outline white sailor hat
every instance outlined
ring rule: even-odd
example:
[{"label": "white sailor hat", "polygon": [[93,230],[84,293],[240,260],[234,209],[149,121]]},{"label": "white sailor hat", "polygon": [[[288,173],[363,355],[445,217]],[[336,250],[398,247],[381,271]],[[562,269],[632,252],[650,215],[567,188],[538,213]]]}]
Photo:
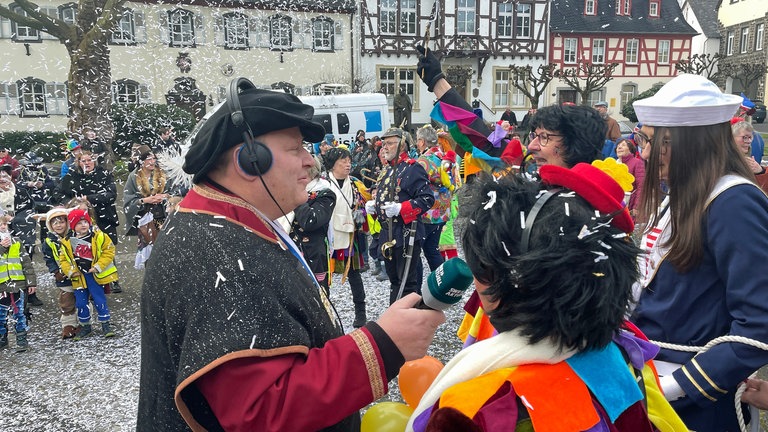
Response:
[{"label": "white sailor hat", "polygon": [[699,75],[681,74],[664,85],[654,96],[634,102],[633,106],[638,119],[642,123],[651,126],[664,126],[668,127],[713,125],[730,121],[742,103],[742,97],[735,95],[723,94],[714,83]]}]

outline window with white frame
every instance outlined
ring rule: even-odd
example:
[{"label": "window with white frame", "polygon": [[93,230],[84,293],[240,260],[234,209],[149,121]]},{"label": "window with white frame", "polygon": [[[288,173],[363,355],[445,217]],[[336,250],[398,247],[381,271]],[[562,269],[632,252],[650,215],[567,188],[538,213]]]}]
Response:
[{"label": "window with white frame", "polygon": [[381,0],[379,18],[379,25],[380,33],[385,34],[397,34],[397,17],[398,9],[397,0]]},{"label": "window with white frame", "polygon": [[22,117],[47,116],[45,93],[45,82],[39,79],[29,78],[17,82],[19,96],[20,114]]},{"label": "window with white frame", "polygon": [[112,89],[113,103],[123,105],[135,105],[139,103],[140,97],[140,91],[138,82],[131,80],[124,80],[116,80],[112,85]]},{"label": "window with white frame", "polygon": [[394,95],[398,93],[400,88],[405,88],[406,93],[415,107],[418,103],[415,91],[416,87],[415,81],[416,69],[408,67],[393,67],[385,66],[378,69],[378,88],[386,95],[389,106],[392,107],[394,103]]},{"label": "window with white frame", "polygon": [[77,5],[69,3],[69,4],[63,5],[59,7],[59,15],[61,20],[68,24],[72,25],[76,23],[77,15]]},{"label": "window with white frame", "polygon": [[726,45],[726,55],[733,55],[734,35],[733,31],[729,31],[727,32]]},{"label": "window with white frame", "polygon": [[631,15],[631,0],[624,0],[623,9],[623,14],[627,16]]},{"label": "window with white frame", "polygon": [[[13,21],[12,22],[12,31],[14,35],[14,41],[40,41],[40,33],[37,29],[19,24]],[[14,12],[20,15],[27,16],[27,12],[22,9],[18,6],[13,5],[9,8]]]},{"label": "window with white frame", "polygon": [[416,0],[402,0],[400,3],[400,33],[406,35],[417,35],[417,9]]},{"label": "window with white frame", "polygon": [[605,62],[605,49],[606,39],[594,39],[592,46],[592,62],[596,64],[601,64]]},{"label": "window with white frame", "polygon": [[[40,6],[37,10],[43,14],[55,19],[59,19],[59,9],[56,7],[50,7]],[[40,31],[40,35],[42,40],[58,40],[58,38],[54,36],[47,32]]]},{"label": "window with white frame", "polygon": [[637,39],[629,39],[626,43],[625,63],[630,64],[638,64],[639,40]]},{"label": "window with white frame", "polygon": [[514,4],[510,3],[498,3],[497,30],[497,35],[500,37],[511,37],[513,34]]},{"label": "window with white frame", "polygon": [[18,94],[18,87],[16,82],[0,82],[0,114],[9,114],[14,115],[18,114],[19,101]]},{"label": "window with white frame", "polygon": [[46,97],[47,113],[51,115],[68,115],[68,109],[67,88],[66,83],[49,82],[45,84],[45,93]]},{"label": "window with white frame", "polygon": [[117,44],[130,44],[135,42],[135,36],[134,15],[132,10],[128,9],[122,13],[121,17],[116,23],[111,35],[111,42]]},{"label": "window with white frame", "polygon": [[292,41],[292,31],[291,18],[284,15],[277,14],[270,17],[270,49],[275,50],[290,50]]},{"label": "window with white frame", "polygon": [[237,49],[244,49],[249,47],[249,26],[248,17],[242,13],[235,12],[231,13],[223,14],[224,34],[224,42],[226,48]]},{"label": "window with white frame", "polygon": [[758,51],[762,50],[763,48],[764,29],[764,25],[765,24],[761,23],[756,26],[755,41],[755,50]]},{"label": "window with white frame", "polygon": [[596,15],[596,0],[585,0],[585,14],[588,15]]},{"label": "window with white frame", "polygon": [[588,106],[594,106],[597,102],[604,101],[605,99],[605,93],[606,89],[605,88],[591,92],[588,101]]},{"label": "window with white frame", "polygon": [[493,103],[494,107],[505,107],[509,106],[510,71],[506,69],[496,69],[494,76],[494,84]]},{"label": "window with white frame", "polygon": [[175,47],[195,47],[195,16],[193,12],[182,9],[176,9],[168,12],[168,20],[170,41],[170,46]]},{"label": "window with white frame", "polygon": [[670,61],[670,40],[662,40],[658,42],[658,51],[657,60],[659,64],[668,64]]},{"label": "window with white frame", "polygon": [[749,31],[749,27],[744,27],[741,32],[740,45],[740,52],[742,53],[746,53],[748,48]]},{"label": "window with white frame", "polygon": [[564,63],[569,64],[575,64],[577,61],[577,56],[578,38],[565,38],[563,42],[564,44],[564,50],[563,59]]},{"label": "window with white frame", "polygon": [[659,14],[660,0],[651,0],[649,4],[649,16],[652,17],[659,17]]},{"label": "window with white frame", "polygon": [[621,90],[621,106],[622,108],[628,104],[637,94],[638,87],[637,84],[631,83],[627,83],[622,85]]},{"label": "window with white frame", "polygon": [[333,43],[334,29],[333,21],[329,18],[321,17],[312,20],[312,28],[313,40],[312,49],[315,51],[333,51],[334,47]]},{"label": "window with white frame", "polygon": [[531,38],[531,17],[532,5],[527,3],[518,3],[516,8],[515,25],[515,36],[518,38]]},{"label": "window with white frame", "polygon": [[510,86],[510,106],[526,106],[527,97],[522,90],[514,86]]},{"label": "window with white frame", "polygon": [[456,18],[457,24],[457,34],[475,34],[476,10],[476,0],[457,0],[457,14]]}]

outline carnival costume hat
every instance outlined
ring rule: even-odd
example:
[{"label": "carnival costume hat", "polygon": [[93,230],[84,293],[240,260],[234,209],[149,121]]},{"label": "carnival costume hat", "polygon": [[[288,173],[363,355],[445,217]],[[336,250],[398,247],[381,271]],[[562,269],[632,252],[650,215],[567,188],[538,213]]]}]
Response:
[{"label": "carnival costume hat", "polygon": [[81,146],[77,140],[73,139],[69,139],[65,142],[66,146],[66,150],[69,152],[73,152],[73,151],[81,148]]},{"label": "carnival costume hat", "polygon": [[54,218],[63,216],[64,218],[68,220],[68,216],[69,212],[66,208],[62,207],[55,207],[48,211],[44,216],[47,229],[51,232],[55,232],[52,227],[52,221]]},{"label": "carnival costume hat", "polygon": [[242,126],[235,126],[231,119],[232,109],[228,103],[221,104],[207,119],[203,119],[196,129],[197,131],[191,139],[192,143],[185,157],[184,171],[193,175],[193,182],[198,184],[217,163],[220,155],[229,149],[244,142],[244,134],[249,131],[254,138],[275,131],[298,127],[306,141],[319,142],[325,134],[323,126],[312,121],[314,110],[312,106],[302,103],[298,97],[289,94],[259,89],[248,89],[238,95],[244,120]]},{"label": "carnival costume hat", "polygon": [[79,209],[79,208],[71,211],[68,215],[68,220],[70,229],[74,230],[76,225],[82,220],[86,220],[89,224],[93,224],[91,218],[87,210]]},{"label": "carnival costume hat", "polygon": [[580,163],[569,169],[552,165],[545,165],[539,168],[539,174],[543,183],[553,186],[560,186],[573,191],[581,197],[602,214],[612,216],[611,224],[626,233],[631,233],[634,229],[634,223],[626,206],[622,202],[625,196],[624,191],[618,183],[610,176],[595,166],[585,163]]},{"label": "carnival costume hat", "polygon": [[654,96],[634,102],[633,106],[639,120],[644,124],[652,126],[670,127],[711,125],[729,122],[741,105],[743,101],[742,97],[723,93],[714,83],[699,75],[681,74],[664,85]]},{"label": "carnival costume hat", "polygon": [[608,103],[605,101],[599,101],[594,104],[595,107],[599,106],[608,107]]}]

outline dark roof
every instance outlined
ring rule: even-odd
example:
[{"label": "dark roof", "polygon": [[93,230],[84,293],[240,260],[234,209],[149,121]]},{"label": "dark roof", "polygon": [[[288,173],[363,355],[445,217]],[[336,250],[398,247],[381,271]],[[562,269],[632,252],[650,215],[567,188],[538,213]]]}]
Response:
[{"label": "dark roof", "polygon": [[718,14],[717,10],[718,0],[688,0],[687,2],[690,6],[696,17],[699,24],[700,25],[705,36],[709,38],[718,38],[721,36],[718,30]]},{"label": "dark roof", "polygon": [[597,15],[591,16],[584,15],[584,0],[553,0],[550,18],[550,32],[555,33],[610,33],[661,34],[695,35],[699,33],[687,23],[677,2],[673,0],[661,0],[660,18],[648,18],[649,6],[649,0],[631,0],[631,16],[620,16],[615,13],[616,0],[596,0],[597,6]]}]

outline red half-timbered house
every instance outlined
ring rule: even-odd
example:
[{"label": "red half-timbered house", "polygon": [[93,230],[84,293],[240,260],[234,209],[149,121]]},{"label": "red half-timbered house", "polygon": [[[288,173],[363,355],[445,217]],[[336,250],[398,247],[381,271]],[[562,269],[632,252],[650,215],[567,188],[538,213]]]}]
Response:
[{"label": "red half-timbered house", "polygon": [[[615,116],[620,117],[620,111],[625,103],[640,92],[647,90],[655,83],[667,81],[676,75],[675,64],[681,60],[689,58],[691,53],[691,40],[697,33],[685,20],[676,0],[552,0],[551,7],[549,60],[563,69],[575,68],[581,62],[601,64],[618,63],[612,79],[603,89],[593,92],[588,103],[592,104],[600,100],[606,100]],[[581,102],[574,90],[557,81],[553,81],[551,93],[556,95],[556,102]]]}]

